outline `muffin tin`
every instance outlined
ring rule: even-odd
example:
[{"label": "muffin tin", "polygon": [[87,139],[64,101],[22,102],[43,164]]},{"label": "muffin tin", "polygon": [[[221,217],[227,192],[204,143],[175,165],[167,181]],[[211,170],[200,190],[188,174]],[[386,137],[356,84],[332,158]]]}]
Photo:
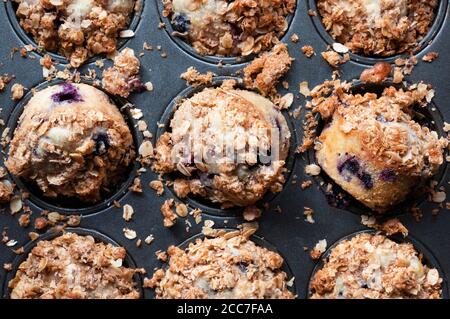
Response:
[{"label": "muffin tin", "polygon": [[[91,234],[99,240],[113,242],[126,248],[129,266],[144,267],[151,278],[155,268],[165,266],[155,257],[155,252],[166,249],[171,245],[180,245],[198,237],[205,220],[214,220],[214,228],[235,228],[244,222],[241,208],[221,210],[218,206],[195,199],[179,200],[168,187],[160,197],[147,185],[158,176],[149,169],[141,175],[143,193],[133,193],[128,188],[140,167],[136,163],[125,183],[109,199],[95,205],[77,208],[67,203],[53,202],[32,193],[25,203],[33,211],[32,222],[43,209],[67,215],[81,214],[81,224],[74,231]],[[361,214],[369,214],[369,210],[361,207],[330,207],[321,185],[326,176],[309,177],[304,172],[305,166],[314,162],[314,153],[295,154],[294,149],[302,141],[304,114],[297,120],[284,111],[292,136],[292,146],[289,154],[287,180],[281,193],[276,195],[268,194],[262,202],[268,202],[268,207],[258,221],[257,243],[276,250],[284,257],[288,273],[295,277],[293,288],[301,299],[308,296],[309,281],[318,262],[313,261],[304,247],[312,249],[319,240],[326,239],[329,247],[342,239],[368,229],[361,224]],[[166,128],[176,101],[198,90],[187,87],[179,75],[192,65],[200,72],[213,71],[218,77],[215,84],[228,77],[240,76],[235,73],[246,66],[253,57],[245,59],[201,57],[188,46],[171,37],[169,21],[161,16],[162,5],[158,0],[145,0],[141,14],[133,19],[131,28],[135,31],[135,36],[124,41],[119,46],[133,48],[138,56],[140,52],[142,82],[152,81],[155,91],[131,95],[128,100],[142,110],[148,129],[153,135],[153,145]],[[296,59],[284,80],[290,82],[289,90],[279,89],[281,94],[294,93],[295,97],[291,110],[305,103],[305,98],[297,92],[300,81],[307,81],[312,88],[330,78],[333,70],[320,55],[331,42],[318,17],[308,16],[308,9],[314,9],[314,0],[298,1],[295,13],[290,19],[289,28],[282,41],[288,44],[290,54]],[[14,13],[12,1],[0,4],[0,27],[4,30],[0,50],[0,74],[6,73],[16,75],[14,82],[23,84],[29,93],[19,102],[11,101],[10,83],[0,96],[1,118],[12,131],[30,94],[28,89],[45,87],[58,81],[45,82],[39,60],[44,54],[37,52],[29,53],[25,60],[19,53],[11,54],[11,49],[34,43],[20,28]],[[437,110],[428,110],[427,115],[434,121],[439,134],[443,134],[443,122],[450,122],[450,111],[447,104],[450,99],[450,66],[450,44],[446,35],[450,32],[448,0],[441,0],[433,28],[417,52],[418,64],[406,79],[410,83],[424,82],[432,84],[437,93],[432,103]],[[443,279],[443,297],[449,298],[447,279],[450,275],[450,236],[448,230],[450,216],[444,206],[438,216],[432,216],[432,210],[439,206],[423,197],[410,200],[423,211],[423,219],[419,222],[402,207],[388,212],[388,216],[397,216],[407,228],[416,248],[423,253],[430,265],[438,268]],[[35,229],[31,225],[24,229],[18,225],[18,215],[12,216],[8,205],[3,205],[0,214],[0,229],[6,228],[9,238],[19,241],[14,247],[0,246],[0,264],[13,263],[13,269],[10,273],[0,268],[0,296],[8,298],[7,282],[14,276],[18,264],[26,258],[26,254],[16,255],[12,250],[24,246],[26,252],[35,245],[26,234]],[[189,205],[190,210],[199,208],[203,211],[201,224],[197,224],[191,215],[187,219],[191,225],[188,231],[185,219],[179,218],[175,226],[169,229],[164,227],[160,208],[164,201],[171,198]],[[377,61],[393,62],[393,58],[382,59],[351,55],[351,60],[340,67],[341,79],[350,81],[358,78],[362,71]],[[156,239],[149,245],[143,242],[140,248],[136,247],[136,241],[125,238],[123,228],[134,229],[142,241],[152,233]],[[122,208],[116,208],[112,203],[113,199],[133,207],[135,214],[129,223],[122,218]],[[436,179],[446,192],[450,189],[448,167],[445,163]],[[138,147],[144,139],[135,126],[137,122],[125,114]],[[96,57],[90,60],[78,70],[84,75],[90,69],[96,69],[99,79],[102,71],[95,66]],[[430,51],[439,52],[439,58],[431,64],[422,62],[421,58]],[[300,51],[303,45],[312,45],[317,54],[308,60]],[[304,206],[314,209],[315,224],[307,223],[303,214]],[[67,64],[67,60],[52,53],[56,68],[63,69]],[[303,192],[300,187],[303,180],[313,180],[313,185]],[[153,298],[154,292],[150,289],[142,289],[142,298]],[[25,191],[29,189],[29,185],[15,179],[18,189]],[[127,100],[114,98],[118,107],[126,104]],[[289,38],[296,33],[301,40],[294,44]],[[48,229],[38,240],[54,236]],[[142,49],[144,41],[153,46],[152,51]],[[161,22],[167,23],[166,29],[158,27]],[[111,61],[105,60],[105,67],[110,65]],[[3,149],[2,163],[7,149]],[[142,283],[142,275],[137,282]]]}]

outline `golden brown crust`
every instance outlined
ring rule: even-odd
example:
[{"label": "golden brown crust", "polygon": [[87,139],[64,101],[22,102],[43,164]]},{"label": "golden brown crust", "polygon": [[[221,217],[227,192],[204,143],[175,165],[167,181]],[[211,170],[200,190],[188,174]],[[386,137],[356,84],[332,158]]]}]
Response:
[{"label": "golden brown crust", "polygon": [[121,265],[126,254],[125,249],[121,247],[115,247],[110,244],[96,243],[92,236],[81,236],[74,233],[66,233],[50,241],[40,241],[28,256],[27,260],[21,264],[14,278],[8,283],[11,290],[11,298],[16,299],[121,299],[138,299],[140,295],[136,288],[136,284],[133,279],[134,274],[144,270],[127,268]]},{"label": "golden brown crust", "polygon": [[352,299],[389,299],[393,298],[418,299],[440,299],[442,294],[441,287],[442,281],[437,270],[424,265],[412,244],[406,243],[397,244],[384,236],[364,233],[342,242],[333,248],[323,267],[315,273],[311,283],[312,299],[335,299],[339,298]]},{"label": "golden brown crust", "polygon": [[257,246],[246,237],[239,235],[230,238],[226,235],[215,238],[198,239],[185,250],[172,246],[168,249],[169,263],[166,270],[160,269],[155,272],[148,285],[156,290],[156,297],[166,299],[177,299],[181,298],[194,299],[216,299],[229,298],[246,299],[250,298],[265,299],[291,299],[295,296],[287,289],[287,274],[281,270],[283,259],[280,255],[265,248]]}]

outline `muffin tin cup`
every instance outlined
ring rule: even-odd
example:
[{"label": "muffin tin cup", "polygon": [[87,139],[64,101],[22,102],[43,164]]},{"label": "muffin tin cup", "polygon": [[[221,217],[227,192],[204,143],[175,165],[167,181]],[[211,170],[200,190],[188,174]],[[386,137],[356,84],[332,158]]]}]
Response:
[{"label": "muffin tin cup", "polygon": [[[30,34],[26,33],[20,25],[19,20],[16,15],[17,5],[14,1],[5,1],[3,5],[5,6],[6,14],[8,18],[10,25],[15,32],[17,36],[22,43],[21,46],[26,45],[31,45],[35,48],[40,48],[36,42]],[[129,24],[127,29],[131,30],[135,33],[139,26],[142,12],[144,8],[145,2],[144,0],[138,0],[142,3],[139,11],[133,10],[132,17]],[[68,59],[56,52],[48,52],[44,50],[38,50],[37,52],[40,57],[44,56],[44,54],[48,54],[53,60],[59,63],[64,65],[68,65],[69,63]],[[117,42],[117,49],[120,50],[126,46],[130,38],[120,38]],[[84,64],[89,64],[94,62],[99,58],[94,56],[87,59]]]},{"label": "muffin tin cup", "polygon": [[[81,236],[92,236],[96,242],[102,242],[106,244],[110,244],[116,247],[121,247],[116,241],[105,235],[93,229],[75,228],[68,227],[61,231],[53,231],[51,230],[46,233],[39,236],[36,240],[28,242],[24,247],[24,253],[18,256],[11,261],[12,267],[12,271],[8,272],[6,277],[4,278],[3,287],[3,298],[9,298],[11,290],[8,286],[10,281],[15,277],[19,267],[28,257],[29,254],[32,250],[41,241],[50,241],[64,234],[69,232],[77,234]],[[136,283],[136,288],[139,292],[142,299],[143,296],[142,281],[142,276],[139,274],[134,274],[134,280]],[[124,267],[131,268],[137,268],[135,262],[128,252],[123,261]]]},{"label": "muffin tin cup", "polygon": [[[446,17],[448,2],[447,0],[439,0],[439,2],[435,18],[428,32],[422,40],[413,48],[411,53],[414,55],[419,55],[426,49],[441,30],[443,24]],[[308,0],[308,8],[316,12],[317,16],[311,16],[311,18],[317,31],[320,35],[325,43],[330,46],[334,43],[339,42],[332,37],[326,29],[322,22],[322,19],[316,4],[318,0]],[[393,63],[398,58],[403,58],[410,54],[407,52],[386,57],[376,56],[370,56],[349,52],[351,60],[357,63],[368,65],[372,65],[378,62],[384,62]]]},{"label": "muffin tin cup", "polygon": [[[368,215],[370,209],[359,202],[344,190],[335,182],[322,170],[319,175],[314,178],[321,187],[320,188],[329,204],[358,215]],[[393,207],[389,208],[386,212],[380,213],[373,212],[374,215],[378,215],[378,217],[389,218],[404,214],[410,211],[412,207],[417,207],[422,205],[428,198],[429,194],[426,190],[432,180],[437,182],[438,187],[444,183],[448,174],[448,162],[444,161],[436,174],[432,177],[424,181],[411,193],[409,198]],[[417,107],[413,110],[422,115],[426,118],[426,123],[432,130],[437,132],[439,137],[445,137],[446,135],[443,129],[444,125],[443,115],[433,101],[431,103],[427,103],[426,107]],[[403,82],[394,84],[391,77],[384,82],[379,84],[375,83],[365,83],[359,80],[353,80],[350,92],[359,94],[372,93],[381,94],[384,89],[391,86],[399,88],[407,89],[412,83]],[[326,123],[321,118],[319,114],[315,114],[315,118],[319,124],[316,132],[319,137]],[[307,153],[308,163],[312,164],[316,163],[316,153],[314,149],[310,149]],[[331,184],[333,188],[333,193],[327,192],[327,185]],[[444,151],[444,158],[448,153],[447,149]]]},{"label": "muffin tin cup", "polygon": [[[174,114],[183,100],[187,99],[209,87],[219,87],[225,80],[235,80],[237,84],[235,88],[245,89],[239,78],[230,76],[216,76],[210,85],[203,85],[196,87],[189,87],[185,89],[170,102],[159,121],[161,125],[158,129],[154,141],[154,146],[163,133],[171,131],[170,124]],[[220,217],[225,217],[242,216],[244,208],[238,206],[222,209],[220,203],[214,203],[206,198],[190,196],[189,194],[186,198],[177,198],[193,208],[198,208],[207,214]],[[295,145],[297,145],[297,138],[293,130],[294,126],[285,112],[282,112],[286,120],[286,122],[291,133],[289,152],[285,166],[287,171],[284,175],[287,183],[289,182],[295,159]],[[257,206],[272,201],[280,193],[272,193],[269,189],[262,199],[255,204]],[[183,177],[175,171],[174,173],[163,175],[163,179],[167,181],[173,181],[177,177]],[[174,197],[178,197],[170,186],[170,190]]]},{"label": "muffin tin cup", "polygon": [[[386,236],[393,241],[400,244],[403,243],[409,243],[413,245],[418,254],[422,256],[422,263],[427,266],[431,269],[438,269],[439,274],[443,281],[441,286],[442,290],[442,299],[448,299],[449,297],[448,282],[444,272],[439,262],[434,255],[432,251],[428,250],[430,249],[413,237],[409,236],[405,238],[398,234],[390,236]],[[346,236],[340,239],[327,248],[325,252],[320,258],[320,259],[314,268],[311,277],[311,282],[318,271],[324,267],[325,263],[329,257],[333,250],[338,245],[345,241],[350,240],[355,237],[362,234],[383,234],[374,230],[364,230]],[[308,284],[308,299],[312,295],[310,284]]]},{"label": "muffin tin cup", "polygon": [[[240,65],[251,61],[258,55],[252,54],[245,56],[215,56],[207,55],[207,56],[199,54],[190,44],[179,37],[173,35],[174,30],[171,23],[171,19],[168,17],[163,17],[162,12],[164,7],[161,1],[157,0],[158,11],[160,14],[160,18],[168,35],[173,42],[181,49],[188,54],[197,59],[209,63],[213,64]],[[292,22],[295,17],[295,13],[287,15],[287,20],[288,26],[286,31],[280,38],[281,41],[286,41],[285,37],[289,30],[291,26]]]},{"label": "muffin tin cup", "polygon": [[[293,274],[289,265],[281,252],[279,252],[275,246],[263,238],[256,235],[249,236],[250,241],[254,242],[257,246],[268,249],[270,251],[277,253],[282,257],[284,261],[282,267],[278,270],[285,272],[287,276],[286,279],[288,281],[293,278]],[[178,244],[177,247],[183,250],[187,249],[191,243],[195,243],[197,239],[213,238],[215,237],[210,237],[206,236],[202,233],[198,233],[187,239],[181,243]],[[237,231],[237,228],[214,228],[219,230],[228,232]],[[295,286],[291,286],[293,287],[288,287],[288,290],[292,292],[295,296],[297,293]],[[162,269],[166,270],[170,259],[168,259],[167,262],[162,264]]]},{"label": "muffin tin cup", "polygon": [[[333,70],[321,57],[320,52],[327,50],[328,42],[324,40],[308,10],[311,3],[307,1],[298,1],[296,10],[289,27],[282,40],[288,45],[290,53],[295,59],[289,72],[284,79],[289,83],[289,89],[279,88],[280,94],[293,93],[295,97],[292,107],[284,113],[293,137],[288,160],[289,175],[281,193],[263,200],[259,204],[264,207],[256,235],[282,254],[294,278],[294,288],[299,298],[307,298],[310,278],[316,263],[310,256],[310,251],[319,240],[326,239],[328,243],[335,243],[346,235],[368,230],[361,223],[361,214],[369,215],[371,210],[362,208],[357,215],[351,211],[330,206],[321,189],[320,178],[306,176],[304,169],[308,164],[315,163],[314,154],[295,154],[293,150],[302,142],[306,110],[304,106],[306,99],[298,93],[298,84],[306,80],[311,88],[331,78]],[[17,219],[23,212],[11,216],[8,204],[2,206],[5,212],[0,214],[0,226],[7,229],[8,237],[19,242],[14,247],[0,246],[0,265],[13,262],[17,258],[26,258],[26,254],[17,257],[13,250],[29,243],[28,232],[33,231],[33,221],[44,209],[64,214],[82,214],[80,228],[95,230],[125,247],[137,267],[146,268],[148,278],[162,265],[156,258],[155,253],[184,242],[201,233],[205,220],[214,221],[214,228],[234,229],[245,221],[241,209],[230,211],[202,202],[186,200],[189,210],[199,207],[202,211],[202,221],[197,224],[193,216],[179,218],[173,228],[164,228],[160,209],[165,200],[174,199],[176,203],[182,203],[167,186],[163,195],[159,196],[147,185],[159,177],[147,166],[140,176],[143,193],[131,193],[126,186],[119,190],[115,198],[121,207],[115,207],[109,198],[94,208],[57,207],[31,198],[25,202],[33,212],[31,225],[27,228],[19,227]],[[149,130],[153,135],[153,145],[167,126],[175,106],[175,101],[196,91],[187,87],[179,75],[192,66],[202,73],[210,71],[217,75],[216,81],[230,77],[240,77],[239,71],[251,61],[253,57],[238,64],[219,57],[212,62],[184,49],[171,38],[168,22],[161,18],[160,0],[146,1],[133,38],[127,39],[125,46],[133,48],[141,63],[141,74],[143,82],[152,81],[154,91],[140,94],[133,94],[127,99],[143,112]],[[432,31],[432,41],[421,50],[418,57],[419,63],[406,79],[410,83],[431,83],[436,92],[433,102],[437,110],[432,116],[441,135],[443,122],[450,123],[450,109],[446,106],[450,98],[448,87],[450,80],[450,43],[446,35],[450,33],[450,26],[448,1],[441,0],[440,10]],[[402,210],[392,213],[406,226],[417,245],[418,250],[431,251],[438,263],[443,278],[450,278],[450,239],[448,229],[450,215],[445,210],[445,203],[439,204],[423,200],[418,205],[424,215],[422,221],[417,223],[414,216]],[[41,53],[31,54],[25,59],[16,54],[11,58],[11,48],[23,46],[27,42],[17,35],[20,29],[8,3],[0,6],[0,26],[4,31],[2,38],[6,45],[0,46],[0,72],[16,75],[14,82],[23,84],[29,90],[44,82],[39,61]],[[12,131],[27,99],[17,102],[11,101],[10,83],[0,95],[1,117],[7,124],[1,130],[11,126]],[[340,67],[341,81],[351,81],[358,78],[361,72],[376,61],[367,62],[354,58]],[[84,75],[91,69],[95,69],[100,79],[101,70],[94,63],[99,57],[95,57],[78,69]],[[440,185],[447,194],[450,189],[448,167],[443,165]],[[422,54],[436,50],[440,55],[437,60],[429,64],[421,61]],[[132,205],[135,213],[131,221],[127,222],[122,217],[124,204]],[[311,45],[317,54],[310,59],[306,58],[300,49],[305,45]],[[312,209],[315,222],[311,224],[305,221],[304,206]],[[134,121],[129,121],[138,147],[143,140],[142,134],[134,128]],[[124,237],[124,228],[137,231],[137,238],[132,241]],[[299,106],[304,107],[299,118],[292,117],[288,114]],[[154,298],[154,290],[143,289],[143,298]],[[0,268],[0,282],[13,275]],[[63,61],[55,59],[55,67],[60,70],[67,66]],[[302,191],[300,186],[303,181],[312,181],[313,185]],[[151,234],[156,238],[151,244],[145,244],[144,239]],[[0,296],[6,296],[7,290],[4,285],[0,287]],[[432,210],[441,207],[438,217],[432,217]],[[291,38],[296,33],[300,39],[298,43],[292,43]],[[137,165],[125,184],[130,183],[137,169]],[[142,49],[144,42],[152,46],[153,50]],[[16,191],[24,191],[26,185],[18,184]],[[159,22],[166,22],[167,30],[159,28]],[[3,149],[2,162],[8,149]],[[141,247],[137,247],[137,239],[142,241]],[[106,60],[105,65],[109,66],[111,62]],[[222,65],[216,65],[222,59]]]},{"label": "muffin tin cup", "polygon": [[[93,203],[84,203],[78,200],[69,200],[62,198],[50,198],[43,196],[37,185],[30,181],[14,175],[10,173],[9,176],[20,189],[29,193],[29,202],[43,209],[50,211],[57,211],[67,215],[86,215],[100,212],[111,206],[112,202],[118,200],[125,195],[130,192],[129,188],[137,176],[137,171],[139,168],[139,163],[135,161],[127,170],[127,176],[124,176],[122,184],[110,193],[101,201]],[[142,141],[141,135],[137,130],[133,119],[128,109],[121,109],[129,102],[125,99],[113,96],[104,92],[110,99],[112,103],[116,105],[123,115],[133,137],[134,149],[137,151]],[[7,126],[11,129],[8,136],[12,139],[20,117],[25,107],[33,95],[31,89],[15,107],[7,122]],[[61,80],[44,81],[32,88],[37,91],[66,82]],[[81,83],[92,85],[92,81],[82,80]],[[9,151],[9,146],[5,151],[5,160]]]}]

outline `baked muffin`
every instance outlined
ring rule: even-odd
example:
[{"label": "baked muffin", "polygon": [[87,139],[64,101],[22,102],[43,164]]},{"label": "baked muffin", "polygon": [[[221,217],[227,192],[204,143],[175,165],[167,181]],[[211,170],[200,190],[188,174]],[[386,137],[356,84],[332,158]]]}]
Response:
[{"label": "baked muffin", "polygon": [[354,53],[372,56],[381,56],[385,57],[412,51],[426,35],[430,29],[436,14],[438,0],[317,0],[317,6],[325,28],[335,40],[345,45]]},{"label": "baked muffin", "polygon": [[328,176],[356,199],[373,210],[383,212],[403,201],[422,182],[436,173],[444,161],[443,152],[447,144],[445,139],[439,138],[437,133],[426,126],[416,121],[414,117],[414,107],[426,105],[431,92],[425,84],[418,84],[406,90],[388,86],[378,97],[375,93],[355,94],[338,87],[332,94],[316,101],[316,109],[327,122],[316,143],[316,158],[318,163]]},{"label": "baked muffin", "polygon": [[143,270],[126,268],[122,263],[126,255],[125,249],[121,247],[115,247],[110,244],[96,243],[93,237],[78,235],[74,233],[67,233],[52,240],[40,241],[32,250],[25,261],[21,263],[15,276],[9,283],[11,299],[139,299],[140,294],[133,279],[134,274]]},{"label": "baked muffin", "polygon": [[76,198],[86,202],[95,202],[123,181],[123,176],[134,158],[134,150],[133,139],[128,126],[119,110],[102,91],[85,84],[75,84],[67,82],[46,88],[36,93],[25,107],[11,141],[7,160],[5,164],[12,174],[35,183],[46,197],[55,198],[59,196]]},{"label": "baked muffin", "polygon": [[175,31],[174,35],[183,38],[186,42],[190,43],[197,52],[202,55],[233,56],[245,56],[270,49],[286,31],[288,27],[287,16],[295,11],[296,0],[236,0],[232,1],[216,0],[162,0],[164,6],[163,15],[170,18],[172,26]]},{"label": "baked muffin", "polygon": [[180,177],[175,180],[174,189],[178,196],[182,198],[190,194],[207,198],[213,202],[222,204],[223,207],[240,206],[249,206],[261,199],[267,191],[279,192],[284,181],[285,161],[289,148],[290,134],[286,121],[283,116],[268,99],[250,91],[235,89],[226,84],[217,88],[207,88],[189,98],[184,100],[175,112],[170,123],[171,132],[164,133],[157,142],[154,169],[161,173],[170,173],[177,172]]},{"label": "baked muffin", "polygon": [[215,238],[198,239],[185,250],[172,246],[168,250],[169,262],[166,270],[160,269],[155,272],[148,285],[156,289],[156,298],[167,299],[291,299],[295,297],[287,288],[287,274],[281,270],[283,259],[280,255],[265,248],[257,246],[249,239],[239,234],[230,238],[226,235]]},{"label": "baked muffin", "polygon": [[19,3],[16,13],[22,28],[31,35],[38,45],[48,51],[58,53],[68,58],[72,67],[78,67],[90,57],[99,54],[111,54],[116,50],[119,33],[126,28],[130,21],[136,0],[15,0]]},{"label": "baked muffin", "polygon": [[419,254],[410,242],[398,244],[382,235],[363,233],[352,238],[341,242],[332,249],[322,268],[315,273],[310,286],[313,299],[440,299],[442,293],[441,288],[442,280],[437,270],[424,265]]}]

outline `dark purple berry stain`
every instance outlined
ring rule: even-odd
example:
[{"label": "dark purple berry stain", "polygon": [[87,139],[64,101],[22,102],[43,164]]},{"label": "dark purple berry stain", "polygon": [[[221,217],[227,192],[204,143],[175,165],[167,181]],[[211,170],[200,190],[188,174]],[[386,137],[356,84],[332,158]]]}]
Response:
[{"label": "dark purple berry stain", "polygon": [[102,132],[98,133],[95,133],[92,137],[92,138],[95,143],[94,155],[102,155],[106,153],[111,144],[110,145],[110,140],[107,134]]},{"label": "dark purple berry stain", "polygon": [[380,173],[379,178],[380,180],[386,182],[391,182],[395,181],[395,180],[397,176],[395,171],[391,169],[385,169]]},{"label": "dark purple berry stain", "polygon": [[190,21],[184,13],[179,13],[175,15],[174,16],[172,20],[172,26],[175,31],[182,33],[184,33],[188,31],[190,25]]},{"label": "dark purple berry stain", "polygon": [[56,93],[52,95],[52,100],[57,103],[61,103],[65,102],[69,103],[76,102],[82,102],[83,100],[78,90],[75,86],[70,83],[67,82],[61,85],[62,89],[61,91]]},{"label": "dark purple berry stain", "polygon": [[370,174],[364,171],[364,170],[361,166],[359,160],[354,156],[348,156],[348,154],[346,158],[343,162],[339,163],[337,168],[339,173],[343,175],[345,171],[357,177],[363,184],[366,189],[372,189],[374,185],[373,182],[372,178]]},{"label": "dark purple berry stain", "polygon": [[236,264],[243,273],[247,273],[248,272],[248,268],[249,264],[245,262],[240,262]]}]

